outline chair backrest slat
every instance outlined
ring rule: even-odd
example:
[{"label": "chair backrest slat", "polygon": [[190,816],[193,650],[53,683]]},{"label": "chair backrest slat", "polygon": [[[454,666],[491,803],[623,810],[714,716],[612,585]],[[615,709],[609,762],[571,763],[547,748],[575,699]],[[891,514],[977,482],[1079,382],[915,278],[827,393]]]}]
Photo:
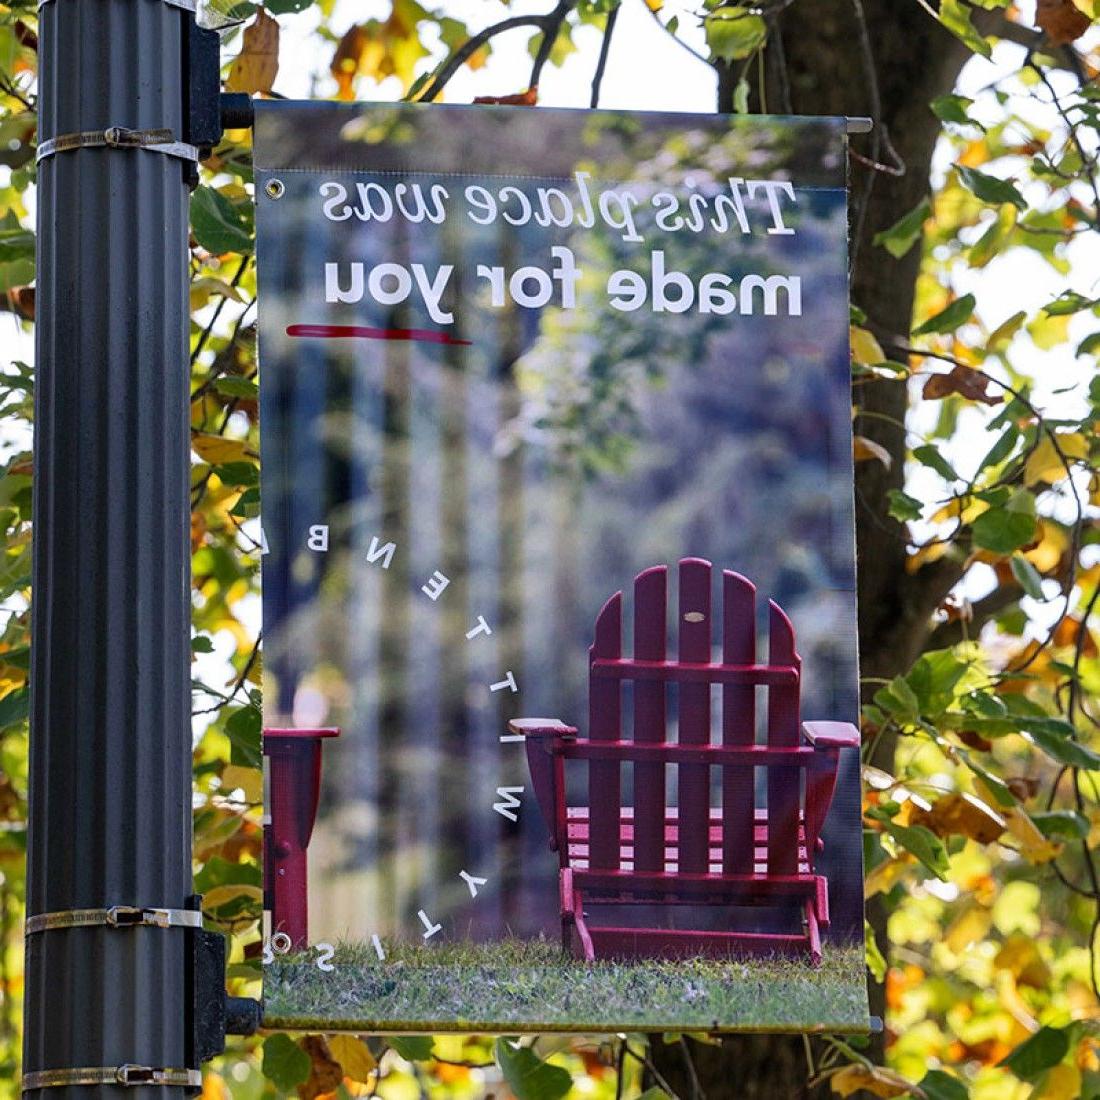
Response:
[{"label": "chair backrest slat", "polygon": [[[619,838],[621,790],[619,761],[592,761],[589,767],[590,863],[594,869],[619,869]],[[593,740],[621,740],[621,681],[589,677],[589,737]],[[590,661],[599,658],[618,658],[622,656],[622,593],[618,592],[604,605],[596,621],[594,641],[589,651]]]},{"label": "chair backrest slat", "polygon": [[[768,768],[768,874],[795,874],[798,866],[798,841],[801,773],[799,768],[773,765]],[[768,693],[768,745],[773,748],[797,747],[799,743],[799,689],[797,684],[792,686],[772,686]],[[793,627],[788,617],[775,601],[769,601],[769,661],[773,664],[784,664],[799,668],[800,661],[796,651]]]},{"label": "chair backrest slat", "polygon": [[[754,860],[754,835],[755,813],[754,774],[752,768],[726,767],[722,777],[722,865],[725,874],[752,874]],[[723,664],[752,664],[756,661],[755,585],[739,574],[726,570],[723,574]],[[752,745],[755,740],[755,689],[754,685],[724,684],[722,691],[722,739],[725,746]]]},{"label": "chair backrest slat", "polygon": [[[665,864],[665,766],[657,761],[634,764],[634,868],[641,871],[663,871]],[[634,633],[633,656],[637,659],[664,661],[666,654],[667,622],[667,566],[659,566],[647,570],[636,577],[634,585]],[[666,685],[663,680],[635,680],[633,688],[633,738],[638,743],[662,743],[667,740]]]},{"label": "chair backrest slat", "polygon": [[[767,664],[757,664],[756,587],[737,572],[723,571],[719,608],[712,606],[712,564],[700,558],[686,558],[679,561],[676,655],[669,655],[669,567],[657,566],[636,575],[633,588],[633,634],[629,657],[623,657],[623,592],[611,596],[598,615],[590,655],[588,740],[614,743],[598,754],[584,753],[588,767],[586,854],[590,869],[666,873],[706,874],[716,867],[710,851],[720,843],[720,870],[727,875],[755,873],[758,849],[764,843],[769,876],[799,873],[804,753],[799,756],[801,664],[790,619],[774,601],[769,601],[769,640]],[[629,680],[633,694],[632,734],[635,744],[656,746],[670,743],[669,684],[676,684],[679,745],[710,746],[713,691],[721,690],[721,742],[731,748],[756,745],[756,690],[767,687],[767,746],[773,751],[766,765],[767,814],[758,809],[754,767],[747,756],[713,765],[707,761],[676,762],[676,810],[669,810],[666,799],[666,764],[657,759],[634,759],[623,729],[622,684]],[[712,766],[721,767],[721,811],[711,809],[710,782]],[[633,805],[623,806],[622,764],[631,768]],[[715,630],[714,617],[721,610],[721,635]],[[714,653],[720,636],[721,656]]]},{"label": "chair backrest slat", "polygon": [[[712,660],[711,564],[703,559],[685,558],[679,563],[679,595],[678,658],[683,661],[706,662]],[[678,769],[678,870],[682,873],[706,873],[709,862],[708,818],[709,814],[709,767],[704,764],[681,764]],[[679,684],[679,743],[684,744],[705,744],[710,742],[711,685],[705,681]]]}]

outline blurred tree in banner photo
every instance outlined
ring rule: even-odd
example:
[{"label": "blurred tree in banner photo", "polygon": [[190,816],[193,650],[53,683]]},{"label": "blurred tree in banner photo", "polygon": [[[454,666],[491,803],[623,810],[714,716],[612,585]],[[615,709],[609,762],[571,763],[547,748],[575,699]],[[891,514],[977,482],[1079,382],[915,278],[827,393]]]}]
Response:
[{"label": "blurred tree in banner photo", "polygon": [[[204,1096],[246,1098],[277,1094],[403,1097],[684,1097],[915,1096],[935,1100],[1053,1100],[1100,1096],[1100,473],[1100,165],[1099,0],[666,0],[318,0],[223,3],[226,88],[260,95],[464,101],[484,95],[530,104],[874,116],[874,131],[851,142],[852,332],[864,723],[866,861],[872,1010],[885,1016],[886,1034],[869,1042],[762,1036],[545,1037],[516,1044],[473,1037],[395,1038],[276,1034],[241,1042],[207,1071]],[[195,868],[210,924],[232,934],[231,990],[257,996],[261,961],[258,441],[250,133],[231,131],[216,151],[191,202]],[[30,572],[36,13],[34,0],[0,4],[0,338],[2,369],[0,514],[7,533],[0,602],[0,1088],[14,1096],[18,1079]]]}]

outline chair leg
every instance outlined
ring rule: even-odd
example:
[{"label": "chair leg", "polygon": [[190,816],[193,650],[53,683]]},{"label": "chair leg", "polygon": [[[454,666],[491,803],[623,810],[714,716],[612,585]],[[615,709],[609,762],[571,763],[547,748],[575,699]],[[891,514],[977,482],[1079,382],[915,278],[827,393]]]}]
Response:
[{"label": "chair leg", "polygon": [[809,948],[812,965],[817,968],[822,962],[821,942],[814,901],[811,897],[805,901],[805,913],[807,940],[807,944]]},{"label": "chair leg", "polygon": [[581,948],[581,954],[584,961],[591,962],[595,960],[594,945],[583,912],[583,903],[580,891],[575,891],[574,897],[573,922]]}]

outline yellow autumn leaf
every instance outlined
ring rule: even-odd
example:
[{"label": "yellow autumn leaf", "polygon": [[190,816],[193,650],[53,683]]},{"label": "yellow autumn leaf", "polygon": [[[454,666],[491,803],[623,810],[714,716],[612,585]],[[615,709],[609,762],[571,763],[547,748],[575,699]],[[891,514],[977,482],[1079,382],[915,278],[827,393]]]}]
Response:
[{"label": "yellow autumn leaf", "polygon": [[1002,354],[1007,348],[1016,334],[1020,329],[1027,316],[1026,311],[1017,311],[993,330],[988,337],[986,344],[986,352],[994,354]]},{"label": "yellow autumn leaf", "polygon": [[853,457],[855,462],[874,460],[880,461],[887,470],[892,466],[892,455],[880,444],[860,434],[853,437]]},{"label": "yellow autumn leaf", "polygon": [[1070,315],[1066,314],[1049,315],[1041,312],[1027,327],[1027,331],[1038,349],[1046,351],[1050,350],[1066,342],[1069,336]]},{"label": "yellow autumn leaf", "polygon": [[1029,1100],[1078,1100],[1082,1095],[1082,1077],[1080,1069],[1074,1064],[1062,1063],[1051,1068],[1032,1092]]},{"label": "yellow autumn leaf", "polygon": [[1067,476],[1066,465],[1074,459],[1087,459],[1089,451],[1088,442],[1081,433],[1066,433],[1056,435],[1057,444],[1045,433],[1038,445],[1029,457],[1025,466],[1025,483],[1029,485],[1042,481],[1054,483]]},{"label": "yellow autumn leaf", "polygon": [[226,884],[212,888],[203,895],[203,908],[207,910],[217,909],[240,898],[261,902],[264,895],[260,887],[249,884],[237,883],[239,884]]},{"label": "yellow autumn leaf", "polygon": [[857,1064],[847,1066],[832,1074],[829,1079],[830,1086],[833,1092],[842,1097],[848,1097],[861,1090],[865,1090],[875,1096],[886,1098],[912,1095],[914,1091],[913,1084],[897,1073],[884,1067]]},{"label": "yellow autumn leaf", "polygon": [[252,802],[259,802],[262,798],[262,772],[257,768],[251,768],[235,765],[228,765],[223,769],[221,778],[222,790],[228,792],[238,789],[242,791],[247,801]]},{"label": "yellow autumn leaf", "polygon": [[[1050,521],[1039,520],[1037,545],[1024,552],[1024,556],[1031,562],[1040,573],[1047,573],[1054,569],[1060,562],[1069,545],[1068,535],[1065,529]],[[1078,575],[1078,583],[1087,583],[1083,577]]]},{"label": "yellow autumn leaf", "polygon": [[203,1074],[203,1080],[202,1091],[200,1100],[230,1100],[230,1094],[222,1076],[207,1069]]},{"label": "yellow autumn leaf", "polygon": [[906,872],[912,865],[912,860],[906,857],[888,858],[877,865],[866,874],[864,884],[864,896],[868,899],[881,892],[888,892]]},{"label": "yellow autumn leaf", "polygon": [[970,903],[954,919],[943,934],[943,940],[953,953],[960,954],[972,944],[984,939],[992,925],[992,914],[988,907]]},{"label": "yellow autumn leaf", "polygon": [[852,325],[850,329],[850,343],[852,359],[855,363],[866,366],[873,366],[883,362],[886,357],[879,343],[873,334],[864,327]]},{"label": "yellow autumn leaf", "polygon": [[994,966],[998,969],[1010,972],[1018,984],[1030,986],[1036,989],[1044,989],[1050,981],[1051,971],[1041,956],[1038,947],[1033,938],[1018,932],[1008,935],[994,959]]},{"label": "yellow autumn leaf", "polygon": [[234,61],[225,85],[227,91],[240,92],[250,94],[270,92],[278,71],[279,23],[261,8],[257,12],[255,19],[243,32],[241,52]]},{"label": "yellow autumn leaf", "polygon": [[239,461],[248,461],[256,457],[255,452],[248,447],[247,443],[241,440],[229,439],[216,434],[196,432],[192,434],[191,443],[192,450],[204,461],[214,466]]},{"label": "yellow autumn leaf", "polygon": [[341,1034],[329,1037],[328,1044],[330,1053],[335,1060],[339,1062],[345,1076],[359,1082],[367,1083],[378,1063],[365,1043],[355,1035]]}]

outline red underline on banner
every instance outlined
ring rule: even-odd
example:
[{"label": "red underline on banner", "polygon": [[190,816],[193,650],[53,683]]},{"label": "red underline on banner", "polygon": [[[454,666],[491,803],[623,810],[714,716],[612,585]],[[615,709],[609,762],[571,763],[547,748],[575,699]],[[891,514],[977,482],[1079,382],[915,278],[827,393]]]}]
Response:
[{"label": "red underline on banner", "polygon": [[470,345],[472,341],[454,337],[444,332],[431,330],[396,328],[379,328],[351,325],[303,324],[291,324],[286,327],[286,335],[293,337],[320,338],[356,338],[403,341],[416,341],[450,345]]}]

